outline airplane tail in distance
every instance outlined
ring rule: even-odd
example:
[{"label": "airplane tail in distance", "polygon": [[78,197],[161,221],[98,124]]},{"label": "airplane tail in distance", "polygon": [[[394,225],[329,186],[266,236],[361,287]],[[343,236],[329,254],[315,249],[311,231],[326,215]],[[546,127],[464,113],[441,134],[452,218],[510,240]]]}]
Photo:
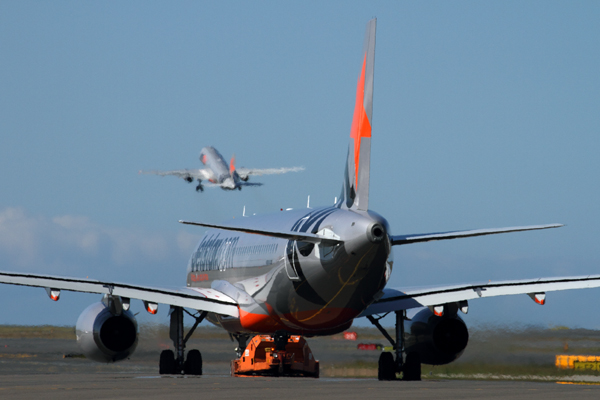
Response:
[{"label": "airplane tail in distance", "polygon": [[362,56],[362,66],[357,85],[355,106],[351,128],[347,160],[344,181],[340,198],[336,206],[342,208],[364,210],[368,210],[369,194],[370,164],[372,111],[374,68],[376,19],[372,19],[367,24]]},{"label": "airplane tail in distance", "polygon": [[230,167],[229,165],[230,174],[232,174],[234,173],[236,169],[235,168],[235,155],[233,155],[230,161]]}]

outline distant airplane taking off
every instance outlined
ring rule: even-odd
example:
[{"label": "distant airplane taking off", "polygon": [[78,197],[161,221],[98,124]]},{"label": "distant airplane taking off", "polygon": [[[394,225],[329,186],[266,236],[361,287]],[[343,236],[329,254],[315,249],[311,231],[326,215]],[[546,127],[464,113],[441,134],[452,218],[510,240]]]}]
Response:
[{"label": "distant airplane taking off", "polygon": [[213,147],[208,146],[203,148],[200,153],[200,160],[207,168],[195,169],[187,169],[167,171],[139,171],[140,174],[153,174],[161,176],[165,176],[170,175],[179,177],[190,183],[197,179],[196,191],[204,191],[203,179],[209,182],[208,187],[220,187],[225,190],[241,190],[243,186],[261,186],[263,183],[253,183],[247,182],[250,175],[257,175],[280,174],[290,172],[298,172],[304,170],[304,167],[281,168],[259,169],[240,168],[236,170],[235,163],[235,156],[232,157],[228,167],[222,155]]}]

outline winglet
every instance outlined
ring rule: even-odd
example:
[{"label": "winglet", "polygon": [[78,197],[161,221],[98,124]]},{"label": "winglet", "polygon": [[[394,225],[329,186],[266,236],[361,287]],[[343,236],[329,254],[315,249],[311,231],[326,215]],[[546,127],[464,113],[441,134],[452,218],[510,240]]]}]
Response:
[{"label": "winglet", "polygon": [[349,209],[368,210],[369,188],[372,112],[374,70],[376,19],[372,19],[367,24],[362,56],[362,66],[357,85],[355,105],[350,135],[350,140],[344,182],[338,206]]}]

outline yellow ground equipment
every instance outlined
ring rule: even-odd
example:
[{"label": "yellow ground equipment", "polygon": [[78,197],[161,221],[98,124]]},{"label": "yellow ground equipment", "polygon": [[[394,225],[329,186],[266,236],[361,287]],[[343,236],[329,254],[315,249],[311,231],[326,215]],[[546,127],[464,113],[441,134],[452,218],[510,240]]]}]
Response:
[{"label": "yellow ground equipment", "polygon": [[587,370],[596,371],[600,371],[600,356],[572,355],[556,355],[556,360],[555,364],[557,368],[564,369]]},{"label": "yellow ground equipment", "polygon": [[313,354],[304,338],[297,336],[289,336],[285,345],[285,350],[278,350],[273,337],[266,335],[258,335],[253,337],[240,358],[232,361],[231,366],[231,376],[252,375],[289,376],[319,377],[319,362],[315,360]]}]

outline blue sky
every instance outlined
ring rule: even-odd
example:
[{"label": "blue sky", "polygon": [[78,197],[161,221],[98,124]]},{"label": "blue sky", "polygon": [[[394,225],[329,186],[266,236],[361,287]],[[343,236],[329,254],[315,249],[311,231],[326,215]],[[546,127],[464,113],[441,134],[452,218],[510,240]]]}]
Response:
[{"label": "blue sky", "polygon": [[[394,234],[414,233],[562,222],[566,228],[397,247],[391,286],[415,286],[487,280],[600,273],[599,237],[600,149],[600,4],[596,2],[513,1],[497,2],[176,2],[49,2],[3,1],[0,10],[0,269],[114,280],[142,284],[184,285],[186,261],[202,231],[177,224],[179,218],[218,223],[241,215],[242,207],[257,215],[289,207],[305,207],[308,194],[312,205],[330,204],[340,191],[366,21],[378,17],[375,75],[370,205],[389,220]],[[600,328],[600,314],[594,309],[600,289],[547,294],[547,305],[540,307],[524,295],[471,302],[467,324],[561,325]],[[227,159],[235,152],[238,166],[259,168],[304,165],[304,173],[262,177],[263,187],[234,192],[208,190],[201,195],[179,179],[137,175],[139,169],[198,168],[198,152],[205,145],[214,145]],[[99,296],[63,292],[60,302],[51,302],[42,289],[1,286],[0,299],[5,304],[0,323],[73,325],[81,311]],[[140,314],[141,320],[166,322],[166,306],[157,318]]]}]

